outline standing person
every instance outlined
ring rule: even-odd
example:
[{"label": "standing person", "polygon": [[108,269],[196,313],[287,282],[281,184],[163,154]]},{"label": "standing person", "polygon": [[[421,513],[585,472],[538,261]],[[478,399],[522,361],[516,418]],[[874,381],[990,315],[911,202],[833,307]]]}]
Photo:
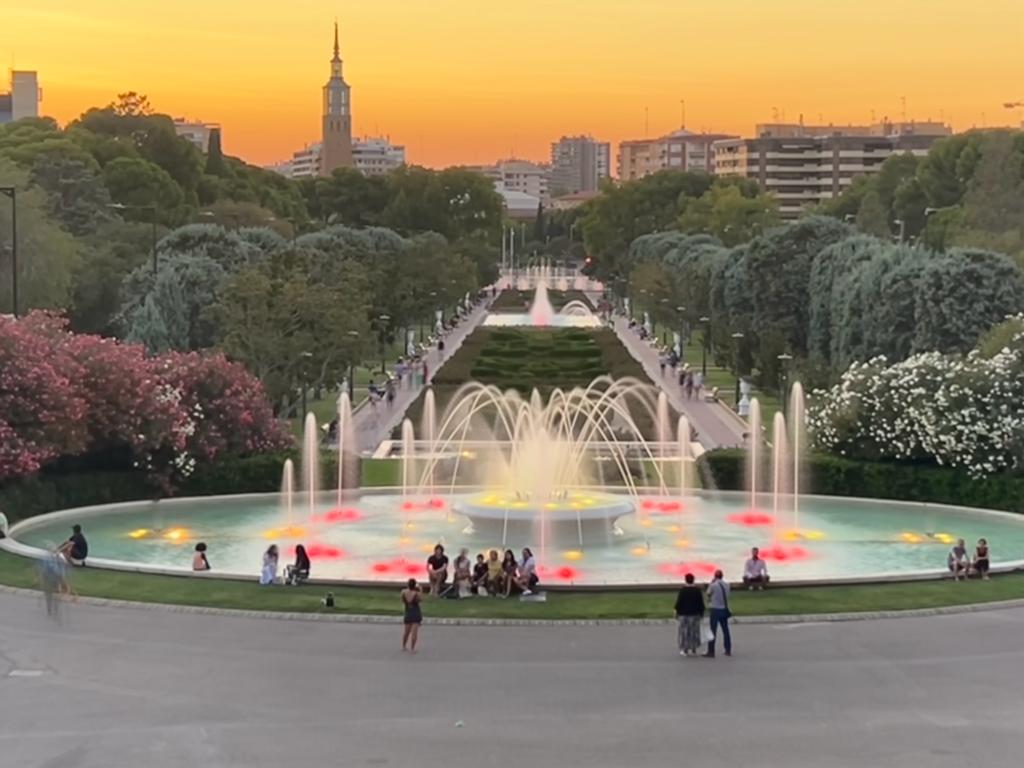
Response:
[{"label": "standing person", "polygon": [[958,581],[962,578],[966,579],[968,575],[970,564],[964,539],[960,538],[957,542],[951,549],[947,557],[947,568],[954,574],[954,579]]},{"label": "standing person", "polygon": [[276,544],[271,544],[263,555],[259,585],[272,585],[276,579],[279,557],[278,548]]},{"label": "standing person", "polygon": [[759,550],[756,546],[751,549],[751,557],[745,562],[743,576],[743,583],[749,590],[758,589],[763,590],[765,585],[769,582],[769,575],[767,569],[766,562],[759,557]]},{"label": "standing person", "polygon": [[385,384],[386,401],[389,408],[393,405],[396,394],[396,388],[394,379],[389,378]]},{"label": "standing person", "polygon": [[696,371],[693,376],[695,394],[699,400],[703,398],[704,377],[702,372]]},{"label": "standing person", "polygon": [[693,573],[687,573],[684,578],[685,584],[678,593],[675,605],[675,613],[678,623],[678,642],[680,656],[696,656],[701,642],[701,621],[704,614],[705,606],[702,590],[694,584],[695,579]]},{"label": "standing person", "polygon": [[659,363],[660,375],[664,378],[666,367],[666,355],[659,355]]},{"label": "standing person", "polygon": [[84,566],[88,553],[88,543],[82,531],[81,525],[75,524],[72,528],[72,534],[66,542],[58,549],[58,553],[71,565]]},{"label": "standing person", "polygon": [[458,597],[468,596],[472,583],[472,567],[471,562],[468,556],[468,549],[462,548],[459,554],[456,558],[453,564],[454,571],[453,576],[453,584]]},{"label": "standing person", "polygon": [[715,571],[714,578],[707,590],[709,615],[712,638],[707,645],[707,651],[703,656],[714,659],[718,632],[718,627],[721,627],[724,645],[725,656],[731,656],[732,645],[728,621],[731,615],[728,602],[730,590],[729,584],[723,579],[723,573],[720,569]]},{"label": "standing person", "polygon": [[421,591],[415,578],[410,578],[405,589],[401,590],[401,598],[403,606],[403,633],[402,648],[403,652],[408,650],[415,655],[418,638],[418,629],[422,622],[421,599]]},{"label": "standing person", "polygon": [[211,567],[206,556],[207,546],[204,542],[198,542],[195,546],[192,562],[192,571],[210,571]]},{"label": "standing person", "polygon": [[439,596],[447,579],[447,570],[449,559],[444,553],[444,547],[439,544],[435,546],[433,554],[427,559],[427,569],[430,594],[435,597]]},{"label": "standing person", "polygon": [[975,573],[985,580],[989,579],[990,560],[988,543],[986,539],[982,538],[978,540],[973,566]]},{"label": "standing person", "polygon": [[684,387],[687,400],[692,400],[693,395],[694,391],[694,375],[690,372],[686,377]]}]

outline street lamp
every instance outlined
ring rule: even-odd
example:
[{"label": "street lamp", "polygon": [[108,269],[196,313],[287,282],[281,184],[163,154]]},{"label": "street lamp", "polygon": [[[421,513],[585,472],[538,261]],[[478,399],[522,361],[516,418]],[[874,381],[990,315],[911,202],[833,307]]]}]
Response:
[{"label": "street lamp", "polygon": [[699,320],[704,326],[702,349],[702,377],[706,380],[707,374],[707,356],[711,340],[711,318],[705,315],[700,317]]},{"label": "street lamp", "polygon": [[780,391],[782,402],[783,413],[785,414],[787,410],[787,406],[789,385],[789,363],[793,360],[793,356],[787,353],[776,355],[781,364]]},{"label": "street lamp", "polygon": [[147,211],[151,212],[152,243],[151,247],[154,276],[157,272],[158,268],[157,245],[157,233],[156,229],[157,219],[157,208],[155,204],[137,205],[132,205],[120,203],[110,203],[106,207],[120,211],[131,210]]},{"label": "street lamp", "polygon": [[388,314],[382,314],[378,316],[379,324],[379,337],[381,360],[381,375],[386,374],[385,343],[385,330],[391,318]]},{"label": "street lamp", "polygon": [[740,343],[744,337],[743,332],[734,332],[731,336],[734,341],[734,368],[736,384],[735,385],[735,397],[734,406],[737,411],[739,407],[740,395],[739,353]]},{"label": "street lamp", "polygon": [[903,243],[905,235],[905,220],[901,219],[894,219],[893,223],[899,226],[899,231],[897,241],[899,243]]},{"label": "street lamp", "polygon": [[12,273],[12,314],[17,320],[18,316],[18,272],[17,249],[18,245],[17,232],[16,189],[12,186],[0,187],[0,192],[10,198],[11,202],[12,230],[12,249],[11,247],[12,259],[11,265]]}]

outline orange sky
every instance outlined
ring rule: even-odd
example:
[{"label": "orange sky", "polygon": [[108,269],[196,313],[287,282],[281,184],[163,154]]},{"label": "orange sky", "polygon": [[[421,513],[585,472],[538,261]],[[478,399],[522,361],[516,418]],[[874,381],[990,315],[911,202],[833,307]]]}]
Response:
[{"label": "orange sky", "polygon": [[544,160],[551,140],[565,133],[588,132],[608,141],[644,137],[646,106],[651,136],[679,127],[681,98],[686,100],[687,128],[749,134],[754,123],[771,121],[774,108],[789,121],[868,122],[872,113],[900,118],[900,96],[906,96],[908,118],[951,118],[956,129],[1020,120],[1001,104],[1024,99],[1024,4],[1019,0],[759,0],[377,0],[358,2],[307,0],[0,0],[0,53],[4,66],[38,70],[44,91],[43,111],[63,122],[127,89],[144,92],[159,111],[223,124],[225,151],[264,165],[319,137],[320,88],[328,76],[332,20],[339,16],[346,77],[353,89],[355,134],[385,134],[406,145],[409,162],[433,166],[486,162],[509,154]]}]

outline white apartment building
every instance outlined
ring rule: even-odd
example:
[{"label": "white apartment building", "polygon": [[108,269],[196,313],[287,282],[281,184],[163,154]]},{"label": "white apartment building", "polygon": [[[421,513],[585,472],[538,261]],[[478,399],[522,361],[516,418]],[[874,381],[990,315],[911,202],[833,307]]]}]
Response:
[{"label": "white apartment building", "polygon": [[493,179],[496,189],[499,193],[504,190],[523,193],[539,199],[546,207],[550,201],[549,186],[549,167],[522,160],[514,159],[501,160],[493,166],[478,167],[474,169]]},{"label": "white apartment building", "polygon": [[[385,138],[369,137],[353,141],[352,148],[354,167],[366,176],[385,175],[405,164],[405,146],[393,145]],[[306,146],[294,153],[291,159],[267,168],[292,179],[312,178],[320,175],[322,155],[322,144],[318,142]]]},{"label": "white apartment building", "polygon": [[876,172],[885,160],[894,154],[907,153],[923,156],[940,136],[935,134],[847,135],[772,136],[768,132],[756,139],[727,139],[714,142],[714,171],[716,175],[734,175],[757,180],[762,189],[777,197],[782,218],[788,220],[796,219],[809,207],[840,195],[857,176]]},{"label": "white apartment building", "polygon": [[174,128],[177,135],[188,140],[204,153],[208,153],[211,134],[215,131],[220,131],[220,125],[216,123],[207,123],[199,121],[192,121],[179,117],[174,119]]},{"label": "white apartment building", "polygon": [[714,172],[714,142],[735,137],[725,134],[694,133],[685,129],[681,129],[659,138],[626,141],[620,142],[618,158],[618,178],[623,181],[634,180],[664,170],[673,170],[710,173]]},{"label": "white apartment building", "polygon": [[36,71],[12,70],[9,77],[10,91],[0,94],[0,124],[11,122],[25,118],[39,117],[39,106],[42,96],[38,83],[38,76]]}]

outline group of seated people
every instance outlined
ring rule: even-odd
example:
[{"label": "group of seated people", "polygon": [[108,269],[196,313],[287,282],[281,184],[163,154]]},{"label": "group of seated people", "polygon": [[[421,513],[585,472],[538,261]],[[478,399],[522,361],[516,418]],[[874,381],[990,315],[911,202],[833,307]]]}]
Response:
[{"label": "group of seated people", "polygon": [[986,580],[989,578],[990,562],[989,549],[986,538],[978,539],[973,559],[970,558],[964,541],[961,537],[951,549],[947,556],[947,568],[953,575],[955,580],[966,580],[971,575],[976,575]]},{"label": "group of seated people", "polygon": [[497,550],[491,549],[487,554],[481,553],[476,556],[476,563],[471,563],[467,548],[462,548],[452,564],[452,583],[448,584],[449,559],[445,554],[444,547],[438,544],[427,561],[427,570],[430,594],[436,596],[466,597],[473,595],[507,597],[516,592],[520,592],[525,596],[533,595],[539,582],[535,557],[529,548],[522,549],[522,561],[518,563],[512,550],[506,550],[501,560]]}]

